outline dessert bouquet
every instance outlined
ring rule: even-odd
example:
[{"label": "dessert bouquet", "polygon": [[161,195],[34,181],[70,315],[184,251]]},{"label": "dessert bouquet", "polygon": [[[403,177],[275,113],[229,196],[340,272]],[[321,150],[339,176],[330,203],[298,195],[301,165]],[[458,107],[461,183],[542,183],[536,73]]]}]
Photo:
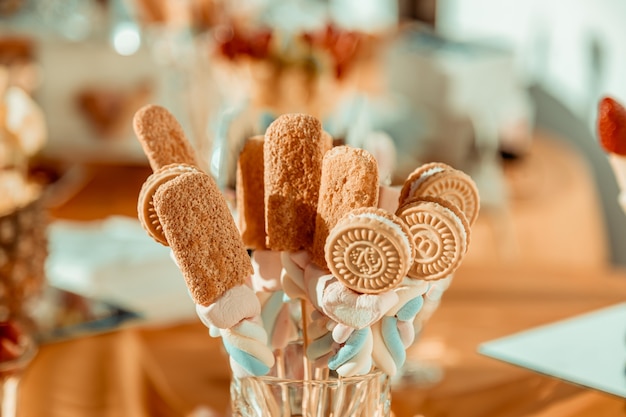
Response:
[{"label": "dessert bouquet", "polygon": [[[138,215],[147,232],[157,241],[169,246],[184,276],[199,317],[213,335],[221,337],[230,360],[235,385],[265,375],[281,379],[290,376],[306,381],[342,381],[374,373],[392,376],[404,365],[406,350],[414,341],[413,322],[424,306],[424,297],[433,282],[449,277],[460,265],[469,245],[471,228],[479,213],[479,196],[471,177],[443,163],[430,163],[418,168],[406,180],[400,191],[380,185],[376,160],[366,150],[336,145],[315,117],[304,114],[283,114],[270,124],[264,135],[249,138],[240,154],[237,172],[237,215],[235,220],[214,179],[196,166],[197,159],[179,124],[166,109],[151,104],[136,113],[134,128],[155,173],[146,180],[138,198]],[[309,405],[323,397],[311,386],[303,395]],[[270,416],[278,405],[265,402],[262,408]],[[302,347],[299,351],[289,348],[295,343]]]}]

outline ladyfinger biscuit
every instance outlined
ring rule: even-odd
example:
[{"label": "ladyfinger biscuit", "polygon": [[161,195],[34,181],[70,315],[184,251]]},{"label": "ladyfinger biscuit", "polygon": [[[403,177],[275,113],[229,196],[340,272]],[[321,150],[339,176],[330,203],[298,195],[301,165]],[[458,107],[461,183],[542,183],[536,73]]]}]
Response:
[{"label": "ladyfinger biscuit", "polygon": [[334,138],[327,131],[323,130],[322,131],[322,143],[323,141],[322,148],[322,153],[323,155],[334,147]]},{"label": "ladyfinger biscuit", "polygon": [[474,181],[470,176],[443,163],[437,162],[425,164],[409,175],[402,189],[399,204],[401,206],[414,197],[429,196],[439,197],[451,202],[462,210],[470,224],[473,225],[478,217],[480,205],[480,201],[478,189]]},{"label": "ladyfinger biscuit", "polygon": [[200,172],[197,168],[189,165],[181,164],[172,164],[159,169],[149,176],[142,186],[139,194],[137,212],[138,210],[138,218],[142,226],[151,237],[158,242],[166,246],[168,245],[167,241],[163,233],[162,227],[154,208],[153,197],[159,187],[179,175],[188,172]]},{"label": "ladyfinger biscuit", "polygon": [[264,155],[265,219],[268,249],[280,251],[296,251],[304,248],[309,249],[312,245],[321,174],[323,152],[325,148],[320,121],[312,116],[301,114],[285,114],[276,119],[265,132]]},{"label": "ladyfinger biscuit", "polygon": [[346,146],[338,146],[325,153],[322,164],[322,173],[317,210],[314,239],[312,252],[313,260],[319,267],[326,268],[324,249],[329,232],[341,218],[354,209],[366,207],[376,207],[378,203],[379,189],[379,179],[377,163],[373,156],[365,150]]},{"label": "ladyfinger biscuit", "polygon": [[263,156],[264,136],[255,136],[248,139],[239,155],[236,176],[236,201],[238,226],[245,247],[252,249],[265,249],[265,242],[266,238],[265,227],[264,196],[264,163]]},{"label": "ladyfinger biscuit", "polygon": [[386,292],[398,286],[406,275],[413,263],[414,251],[408,227],[396,216],[384,210],[377,208],[361,208],[350,212],[340,220],[331,231],[326,242],[325,253],[328,266],[333,275],[347,287],[357,292],[372,294]]},{"label": "ladyfinger biscuit", "polygon": [[436,197],[416,197],[399,208],[396,215],[408,226],[415,250],[415,256],[414,261],[408,273],[409,277],[426,280],[437,280],[447,277],[458,268],[468,248],[470,236],[470,226],[464,214],[457,206],[442,198]]},{"label": "ladyfinger biscuit", "polygon": [[197,166],[197,162],[194,150],[189,142],[186,138],[183,129],[173,115],[167,110],[160,106],[151,104],[143,107],[136,112],[133,120],[134,130],[138,138],[149,161],[151,168],[155,171],[161,167],[177,163]]},{"label": "ladyfinger biscuit", "polygon": [[211,304],[229,289],[244,283],[246,278],[253,272],[250,259],[244,247],[232,216],[224,198],[213,178],[202,172],[192,172],[182,174],[160,186],[153,197],[155,211],[162,226],[164,235],[171,248],[184,277],[190,293],[196,304],[206,306]]}]

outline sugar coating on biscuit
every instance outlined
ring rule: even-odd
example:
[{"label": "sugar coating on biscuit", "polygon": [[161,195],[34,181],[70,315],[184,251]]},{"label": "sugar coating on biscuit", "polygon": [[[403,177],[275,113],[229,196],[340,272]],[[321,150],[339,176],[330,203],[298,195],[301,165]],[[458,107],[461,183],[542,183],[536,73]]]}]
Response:
[{"label": "sugar coating on biscuit", "polygon": [[265,219],[267,238],[267,247],[272,250],[285,251],[295,251],[312,247],[314,228],[319,191],[323,153],[325,148],[320,121],[312,116],[301,114],[285,114],[276,119],[265,132],[264,155]]},{"label": "sugar coating on biscuit", "polygon": [[182,163],[192,165],[197,165],[195,151],[186,137],[184,131],[181,126],[172,114],[166,109],[157,105],[150,104],[139,109],[135,114],[133,121],[134,130],[153,171],[155,171],[164,166],[176,163]]},{"label": "sugar coating on biscuit", "polygon": [[341,218],[354,209],[366,207],[376,207],[378,203],[379,191],[379,176],[377,163],[374,157],[366,150],[345,146],[337,146],[324,155],[322,166],[322,173],[315,225],[315,232],[312,253],[312,259],[319,267],[326,268],[324,249],[329,232]]},{"label": "sugar coating on biscuit", "polygon": [[155,209],[167,240],[173,252],[191,295],[196,304],[208,306],[229,289],[241,284],[252,272],[251,261],[244,247],[232,216],[225,200],[214,180],[207,174],[199,172],[183,174],[159,187],[153,198]]},{"label": "sugar coating on biscuit", "polygon": [[266,234],[265,229],[264,194],[264,167],[263,152],[264,140],[263,136],[255,136],[247,140],[238,158],[236,177],[236,193],[237,223],[244,245],[250,249],[265,249]]}]

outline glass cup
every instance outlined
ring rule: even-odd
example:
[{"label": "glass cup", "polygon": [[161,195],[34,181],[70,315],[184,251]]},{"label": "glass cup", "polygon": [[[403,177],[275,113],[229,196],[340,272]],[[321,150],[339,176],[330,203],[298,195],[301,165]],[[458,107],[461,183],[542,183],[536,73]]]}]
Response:
[{"label": "glass cup", "polygon": [[239,378],[233,375],[230,387],[232,417],[293,417],[297,416],[310,417],[339,416],[370,417],[389,417],[391,413],[391,388],[389,376],[379,371],[372,371],[368,374],[351,377],[340,377],[325,369],[316,369],[313,373],[313,377],[305,378],[305,367],[310,366],[302,356],[302,343],[293,343],[277,354],[277,364],[268,376]]},{"label": "glass cup", "polygon": [[378,370],[365,375],[345,378],[330,378],[323,380],[284,379],[273,376],[234,378],[230,381],[232,416],[237,417],[261,417],[265,416],[280,417],[305,416],[310,417],[335,416],[389,417],[391,401],[389,378]]}]

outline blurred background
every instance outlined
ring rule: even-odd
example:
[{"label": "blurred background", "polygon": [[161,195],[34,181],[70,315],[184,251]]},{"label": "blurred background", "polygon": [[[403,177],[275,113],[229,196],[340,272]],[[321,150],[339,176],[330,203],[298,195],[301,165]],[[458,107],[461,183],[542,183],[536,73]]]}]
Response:
[{"label": "blurred background", "polygon": [[[41,343],[117,329],[137,319],[153,323],[198,322],[185,283],[167,248],[150,239],[137,219],[137,196],[151,170],[133,130],[132,119],[139,107],[152,103],[166,107],[177,118],[198,154],[200,167],[214,176],[229,202],[233,203],[238,152],[249,137],[260,134],[281,113],[302,112],[317,116],[334,142],[368,149],[378,161],[382,185],[399,187],[415,167],[438,160],[468,173],[477,183],[481,198],[480,215],[471,232],[471,248],[464,259],[456,297],[433,338],[417,347],[417,357],[443,359],[449,368],[459,365],[458,387],[474,389],[486,380],[483,363],[476,360],[476,346],[485,340],[599,306],[602,299],[623,301],[617,285],[601,279],[608,269],[626,267],[626,215],[618,203],[619,187],[596,134],[597,105],[604,94],[626,103],[626,2],[620,0],[283,0],[0,0],[0,323],[26,317]],[[134,360],[150,351],[128,333],[119,333],[133,348],[121,348],[120,371],[135,362],[160,382],[154,383],[139,370],[135,377],[115,379],[105,348],[117,341],[85,338],[92,354],[41,345],[44,356],[30,388],[41,407],[52,409],[78,399],[100,406],[114,397],[84,384],[106,374],[123,395],[143,397],[144,389],[126,389],[127,384],[162,386],[166,373],[152,372],[180,347],[194,380],[187,387],[176,376],[170,379],[186,389],[211,382],[195,369],[207,357],[204,345],[196,343],[193,328],[187,343],[178,341],[180,327],[173,338],[165,329],[160,360]],[[533,382],[503,386],[500,368],[494,368],[493,386],[509,388],[510,398],[490,389],[482,393],[492,410],[514,410],[497,402],[515,398],[525,412],[535,406],[523,392],[546,396]],[[55,382],[63,363],[85,360],[71,367],[86,376],[75,380],[75,392],[91,391],[67,401],[66,384]],[[476,399],[474,392],[435,398],[466,415]],[[443,280],[429,292],[431,315],[451,281]],[[60,387],[59,402],[49,401],[50,387]],[[200,359],[186,354],[194,345]],[[412,400],[415,393],[395,397]]]},{"label": "blurred background", "polygon": [[438,2],[437,27],[440,33],[456,38],[485,40],[505,46],[514,55],[516,71],[530,95],[534,106],[537,126],[558,134],[573,144],[589,161],[599,191],[614,262],[622,265],[626,262],[625,225],[622,212],[615,200],[617,188],[604,154],[597,145],[596,126],[597,104],[603,95],[613,96],[622,102],[626,99],[626,57],[622,40],[626,34],[621,23],[626,15],[626,4],[617,0],[602,0],[592,4],[582,1],[563,1],[559,0],[516,2],[512,1],[467,1],[447,0]]},{"label": "blurred background", "polygon": [[[617,202],[618,187],[595,133],[596,105],[603,94],[626,100],[626,53],[622,52],[626,4],[617,0],[585,1],[439,0],[0,0],[0,93],[4,98],[0,113],[0,178],[8,213],[33,199],[32,181],[51,188],[48,208],[62,207],[94,179],[93,166],[147,168],[147,161],[131,127],[135,110],[150,102],[165,106],[177,117],[199,154],[203,168],[212,174],[227,195],[232,195],[237,154],[247,138],[263,132],[279,113],[303,112],[315,115],[337,143],[366,148],[377,158],[385,185],[398,185],[418,166],[429,161],[443,161],[472,175],[481,190],[483,221],[476,227],[471,258],[478,262],[494,259],[506,263],[538,261],[543,264],[604,261],[626,266],[626,220]],[[133,291],[120,291],[108,275],[120,276],[119,268],[126,267],[134,276],[145,275],[147,260],[170,264],[165,253],[150,242],[144,250],[133,250],[141,260],[133,259],[126,247],[138,247],[137,240],[146,238],[138,224],[117,220],[91,229],[53,225],[47,272],[54,285],[91,296],[134,304],[146,281],[137,281]],[[113,187],[96,200],[101,214],[119,214],[115,194],[136,196],[130,180],[117,170]],[[83,221],[91,217],[76,208],[65,217]],[[177,274],[159,264],[149,274]],[[98,257],[83,248],[96,244]],[[154,306],[131,306],[144,312]],[[181,279],[177,289],[186,298]],[[134,172],[142,181],[147,171]]]}]

